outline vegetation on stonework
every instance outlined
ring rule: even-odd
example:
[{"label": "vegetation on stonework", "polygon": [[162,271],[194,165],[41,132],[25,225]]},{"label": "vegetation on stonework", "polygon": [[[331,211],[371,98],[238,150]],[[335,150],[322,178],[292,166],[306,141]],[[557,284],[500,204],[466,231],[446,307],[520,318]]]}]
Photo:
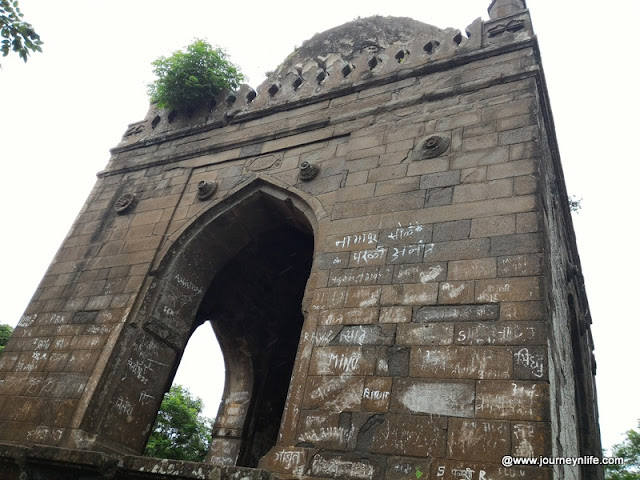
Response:
[{"label": "vegetation on stonework", "polygon": [[[624,465],[605,465],[605,476],[606,480],[640,480],[640,430],[638,432],[632,429],[626,432],[627,437],[624,441],[613,446],[610,456],[624,459]],[[640,419],[637,426],[640,429]]]},{"label": "vegetation on stonework", "polygon": [[203,416],[202,411],[204,406],[201,399],[192,395],[188,389],[179,385],[174,385],[164,397],[154,426],[143,455],[151,457],[200,462],[204,461],[211,441],[212,419]]},{"label": "vegetation on stonework", "polygon": [[582,198],[578,198],[574,195],[570,195],[568,199],[569,203],[570,211],[572,212],[579,213],[582,207]]},{"label": "vegetation on stonework", "polygon": [[12,327],[6,324],[0,324],[0,354],[3,351],[7,343],[10,336],[13,331]]},{"label": "vegetation on stonework", "polygon": [[237,89],[244,78],[238,67],[229,61],[225,52],[219,47],[214,48],[204,40],[196,39],[193,43],[187,46],[185,51],[180,50],[175,52],[169,57],[160,57],[152,63],[157,79],[148,85],[148,90],[152,104],[156,102],[159,108],[183,111],[189,114],[196,110],[200,106],[207,103],[219,93],[226,89],[233,90]]},{"label": "vegetation on stonework", "polygon": [[26,62],[31,52],[41,52],[43,43],[31,24],[23,21],[23,15],[17,1],[4,0],[0,0],[0,36],[2,40],[0,42],[0,50],[3,56],[7,56],[11,52],[15,52]]}]

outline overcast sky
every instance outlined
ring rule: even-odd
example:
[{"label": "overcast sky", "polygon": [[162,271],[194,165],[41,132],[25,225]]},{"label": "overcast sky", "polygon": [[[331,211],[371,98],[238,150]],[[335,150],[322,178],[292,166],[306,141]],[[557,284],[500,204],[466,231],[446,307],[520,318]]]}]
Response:
[{"label": "overcast sky", "polygon": [[[128,124],[143,119],[148,107],[146,84],[153,80],[150,62],[201,37],[225,48],[255,88],[293,49],[314,34],[362,16],[379,15],[407,16],[442,28],[453,27],[462,29],[479,16],[485,17],[489,0],[354,1],[292,2],[237,2],[141,0],[19,0],[23,11],[45,43],[43,53],[32,56],[26,65],[12,57],[0,58],[0,203],[3,215],[0,242],[0,296],[3,308],[0,322],[15,326],[95,182],[95,173],[103,169],[109,158],[109,149],[117,145]],[[640,318],[634,302],[636,274],[640,269],[637,244],[637,201],[640,166],[635,139],[639,130],[640,96],[638,86],[636,32],[640,17],[639,0],[528,0],[528,4],[539,39],[569,193],[582,199],[582,209],[574,219],[592,315],[598,367],[597,379],[602,433],[605,447],[621,440],[623,431],[636,427],[640,414],[639,362]],[[213,340],[204,337],[202,347],[181,365],[180,380],[201,396],[209,396],[202,386],[222,387],[220,380],[202,378],[218,360],[202,358],[210,353]],[[217,400],[208,400],[208,415],[216,414]]]}]

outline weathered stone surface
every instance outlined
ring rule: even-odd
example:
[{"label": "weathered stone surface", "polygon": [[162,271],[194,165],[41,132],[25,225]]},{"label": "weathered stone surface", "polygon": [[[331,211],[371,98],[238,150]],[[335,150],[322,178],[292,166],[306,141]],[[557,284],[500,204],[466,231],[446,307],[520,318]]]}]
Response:
[{"label": "weathered stone surface", "polygon": [[433,225],[428,225],[410,224],[405,227],[401,226],[390,229],[383,229],[380,233],[379,244],[386,247],[399,246],[410,244],[417,245],[430,243],[432,239]]},{"label": "weathered stone surface", "polygon": [[314,447],[341,450],[347,450],[353,443],[355,439],[355,431],[352,425],[341,424],[340,419],[340,414],[336,412],[307,411],[303,411],[298,428],[297,441]]},{"label": "weathered stone surface", "polygon": [[496,262],[494,258],[487,258],[485,259],[479,259],[455,261],[449,262],[449,268],[447,276],[448,280],[467,280],[485,278],[496,278]]},{"label": "weathered stone surface", "polygon": [[393,344],[395,333],[395,326],[391,325],[358,325],[356,326],[343,326],[340,331],[331,343],[331,345],[351,345],[355,346],[374,345],[389,345]]},{"label": "weathered stone surface", "polygon": [[388,409],[391,396],[392,386],[392,378],[388,377],[369,377],[365,379],[365,387],[362,396],[362,410],[372,412],[386,412]]},{"label": "weathered stone surface", "polygon": [[347,292],[344,303],[345,307],[357,307],[362,308],[375,306],[379,304],[382,287],[364,286],[353,286],[347,288]]},{"label": "weathered stone surface", "polygon": [[444,457],[446,441],[446,421],[436,416],[389,415],[385,416],[384,421],[375,431],[371,447],[371,452],[394,455],[429,457]]},{"label": "weathered stone surface", "polygon": [[386,306],[409,305],[415,305],[436,304],[438,296],[438,285],[435,283],[427,283],[425,284],[411,284],[384,286],[382,290],[381,300],[381,305]]},{"label": "weathered stone surface", "polygon": [[418,309],[414,317],[414,321],[420,323],[466,321],[493,320],[499,319],[500,309],[498,305],[487,304],[485,305],[447,306],[429,306]]},{"label": "weathered stone surface", "polygon": [[440,304],[469,304],[474,302],[474,292],[475,286],[473,282],[442,282],[439,287],[438,302]]},{"label": "weathered stone surface", "polygon": [[0,444],[0,473],[5,480],[18,480],[24,477],[25,469],[37,478],[85,478],[106,479],[115,477],[125,480],[176,477],[188,479],[214,478],[222,480],[231,480],[241,477],[247,480],[272,480],[272,475],[264,470],[206,464],[202,463],[123,455],[118,455],[87,451],[82,451],[43,446],[33,446],[28,447],[4,444]]},{"label": "weathered stone surface", "polygon": [[396,379],[394,386],[394,393],[391,411],[412,414],[431,414],[455,417],[472,417],[474,413],[475,387],[474,383],[469,381],[443,381],[408,379]]},{"label": "weathered stone surface", "polygon": [[476,282],[476,300],[479,302],[513,302],[532,301],[540,299],[540,282],[539,277],[520,277],[516,278],[508,278],[497,280],[480,280]]},{"label": "weathered stone surface", "polygon": [[339,286],[347,286],[368,285],[383,284],[390,283],[393,272],[392,267],[368,267],[364,268],[354,268],[338,270],[332,270],[329,276],[328,287]]},{"label": "weathered stone surface", "polygon": [[379,323],[407,323],[411,321],[412,315],[412,307],[395,306],[393,307],[382,307],[380,310]]},{"label": "weathered stone surface", "polygon": [[514,374],[515,378],[525,380],[548,380],[548,368],[547,351],[544,346],[527,346],[518,349],[514,349]]},{"label": "weathered stone surface", "polygon": [[311,475],[323,478],[348,479],[361,479],[366,480],[383,478],[383,461],[376,461],[366,457],[360,457],[352,454],[348,455],[339,455],[328,453],[319,453],[315,455],[311,461]]},{"label": "weathered stone surface", "polygon": [[510,454],[511,448],[511,429],[508,421],[495,421],[464,419],[451,419],[449,424],[448,457],[454,459],[469,461],[478,461],[492,463],[500,463],[503,456]]},{"label": "weathered stone surface", "polygon": [[500,316],[501,320],[541,320],[545,318],[545,305],[539,301],[534,301],[532,302],[502,302],[501,307]]},{"label": "weathered stone surface", "polygon": [[440,281],[445,279],[447,274],[447,268],[446,263],[435,263],[435,264],[401,265],[395,267],[393,282],[398,284],[409,283],[426,283]]},{"label": "weathered stone surface", "polygon": [[431,478],[450,480],[457,480],[461,478],[467,478],[473,480],[487,479],[494,478],[498,479],[519,478],[525,478],[535,480],[549,480],[553,477],[551,468],[531,467],[512,467],[506,468],[499,464],[494,464],[487,462],[474,462],[462,460],[436,460],[432,462]]},{"label": "weathered stone surface", "polygon": [[421,459],[402,457],[392,457],[387,460],[386,480],[404,480],[408,478],[425,479],[429,479],[431,460],[425,458]]},{"label": "weathered stone surface", "polygon": [[324,311],[319,314],[319,324],[324,325],[358,324],[368,324],[375,323],[378,313],[378,307],[364,307],[362,308],[348,308]]},{"label": "weathered stone surface", "polygon": [[471,323],[459,324],[456,326],[455,343],[461,345],[541,345],[546,343],[547,331],[543,322],[485,322],[481,323]]},{"label": "weathered stone surface", "polygon": [[314,349],[311,360],[309,374],[314,375],[369,375],[373,374],[375,363],[369,352],[360,347],[318,347]]},{"label": "weathered stone surface", "polygon": [[[188,115],[151,108],[146,119],[131,125],[98,181],[0,359],[0,441],[12,441],[15,447],[0,449],[0,468],[16,479],[22,474],[48,478],[268,478],[265,471],[234,469],[233,464],[263,467],[281,479],[429,479],[552,478],[548,468],[501,467],[502,455],[535,456],[557,452],[600,454],[592,371],[590,321],[567,209],[566,194],[529,15],[521,0],[495,0],[490,7],[491,21],[476,20],[465,33],[387,17],[360,19],[317,36],[295,51],[256,91],[245,85],[236,92],[222,92],[211,106]],[[88,453],[93,451],[139,453],[191,334],[201,322],[210,320],[223,352],[228,377],[207,460],[227,467]],[[136,207],[120,216],[112,209],[119,197],[136,194]],[[425,139],[447,139],[431,159]],[[301,165],[317,165],[318,176],[303,178]],[[201,183],[218,187],[203,199]],[[576,475],[567,470],[557,472],[565,479]]]},{"label": "weathered stone surface", "polygon": [[479,381],[477,385],[476,408],[476,417],[483,418],[534,421],[544,421],[549,419],[549,398],[548,394],[549,384],[545,382],[503,381]]},{"label": "weathered stone surface", "polygon": [[410,375],[418,377],[474,379],[507,379],[513,376],[513,356],[510,350],[502,348],[441,346],[443,347],[411,347]]},{"label": "weathered stone surface", "polygon": [[541,273],[542,265],[542,256],[534,254],[532,255],[518,255],[514,256],[498,257],[498,277],[504,277],[529,276],[538,275]]},{"label": "weathered stone surface", "polygon": [[453,343],[454,335],[454,325],[445,323],[425,323],[417,324],[414,323],[410,324],[402,324],[398,325],[396,336],[396,345],[449,345]]},{"label": "weathered stone surface", "polygon": [[541,422],[513,422],[511,428],[512,432],[511,443],[511,455],[521,457],[529,457],[550,456],[549,443],[549,438],[551,431],[549,423]]},{"label": "weathered stone surface", "polygon": [[314,409],[322,407],[335,411],[348,411],[359,410],[363,396],[364,386],[364,377],[339,376],[321,377],[311,376],[308,378],[304,401],[303,408],[308,409]]},{"label": "weathered stone surface", "polygon": [[302,448],[289,447],[272,450],[260,460],[260,468],[273,472],[295,475],[300,475],[304,472],[310,452],[310,449]]}]

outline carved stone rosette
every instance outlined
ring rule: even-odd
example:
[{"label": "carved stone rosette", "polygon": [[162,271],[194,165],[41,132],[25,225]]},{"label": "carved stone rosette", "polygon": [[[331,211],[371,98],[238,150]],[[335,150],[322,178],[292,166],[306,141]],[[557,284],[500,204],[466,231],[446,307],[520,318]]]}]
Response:
[{"label": "carved stone rosette", "polygon": [[320,168],[318,165],[307,161],[303,161],[299,167],[300,171],[299,176],[300,180],[307,182],[312,180],[319,174]]},{"label": "carved stone rosette", "polygon": [[412,160],[421,160],[434,158],[442,154],[449,148],[450,142],[448,137],[437,135],[432,135],[418,142],[418,145],[412,154]]},{"label": "carved stone rosette", "polygon": [[197,198],[202,201],[206,200],[210,198],[214,195],[217,190],[218,186],[217,182],[209,182],[203,180],[198,183],[198,187]]},{"label": "carved stone rosette", "polygon": [[114,205],[114,209],[118,215],[122,215],[130,211],[134,208],[137,203],[137,195],[134,193],[128,193],[124,194],[117,199]]}]

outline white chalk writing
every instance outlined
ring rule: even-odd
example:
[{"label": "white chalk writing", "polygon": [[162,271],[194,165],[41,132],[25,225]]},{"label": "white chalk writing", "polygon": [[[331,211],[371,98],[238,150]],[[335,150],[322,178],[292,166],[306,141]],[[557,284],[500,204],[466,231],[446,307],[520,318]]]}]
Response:
[{"label": "white chalk writing", "polygon": [[150,395],[143,391],[142,393],[141,391],[139,398],[139,402],[141,405],[145,405],[152,402],[155,398],[151,395]]},{"label": "white chalk writing", "polygon": [[321,476],[330,476],[334,478],[344,478],[371,479],[374,474],[374,470],[373,466],[362,462],[341,460],[336,458],[326,459],[316,454],[313,461],[312,470],[314,475]]},{"label": "white chalk writing", "polygon": [[344,373],[354,372],[358,367],[358,363],[361,357],[361,353],[355,352],[348,356],[344,354],[339,354],[329,353],[329,363],[330,367],[340,370]]},{"label": "white chalk writing", "polygon": [[[461,478],[465,480],[487,480],[486,473],[483,469],[478,471],[478,476],[475,476],[476,471],[468,467],[463,469],[455,468],[451,470],[451,475],[457,478]],[[441,477],[445,476],[446,470],[446,466],[439,466],[437,472],[437,477]]]},{"label": "white chalk writing", "polygon": [[34,346],[34,350],[47,350],[50,346],[52,342],[52,339],[43,339],[35,338],[32,343]]},{"label": "white chalk writing", "polygon": [[40,426],[33,430],[32,430],[27,433],[27,439],[36,443],[44,443],[49,437],[55,441],[59,441],[62,437],[63,429],[51,429],[47,427]]},{"label": "white chalk writing", "polygon": [[353,273],[337,274],[333,274],[330,279],[330,286],[357,285],[365,283],[374,283],[382,277],[382,273],[377,272],[362,272],[357,274]]},{"label": "white chalk writing", "polygon": [[367,250],[357,251],[353,252],[352,257],[353,261],[358,265],[363,264],[367,264],[370,262],[384,258],[387,251],[387,249],[383,247],[378,247],[374,250]]},{"label": "white chalk writing", "polygon": [[127,366],[129,370],[142,384],[146,385],[149,381],[148,375],[153,372],[156,366],[165,366],[167,365],[151,358],[153,356],[157,356],[159,353],[159,349],[155,342],[151,341],[139,342],[134,347],[134,351],[137,355],[137,359],[133,356],[127,360]]},{"label": "white chalk writing", "polygon": [[442,286],[442,291],[447,293],[450,298],[456,298],[465,290],[466,286],[466,284],[462,284],[456,287],[453,285],[449,283],[443,283]]},{"label": "white chalk writing", "polygon": [[96,326],[92,325],[92,326],[87,327],[87,333],[92,334],[103,334],[110,333],[111,329],[111,327],[105,326]]},{"label": "white chalk writing", "polygon": [[354,433],[353,428],[333,427],[320,427],[317,429],[312,428],[307,430],[302,436],[303,440],[318,441],[327,441],[343,443],[348,443],[351,439]]},{"label": "white chalk writing", "polygon": [[37,318],[37,314],[32,314],[34,315],[23,315],[20,319],[19,324],[18,322],[18,327],[22,327],[25,328],[30,326],[34,324]]},{"label": "white chalk writing", "polygon": [[423,253],[424,245],[408,245],[406,246],[396,247],[392,247],[391,254],[391,261],[396,262],[401,260],[407,257],[421,258]]},{"label": "white chalk writing", "polygon": [[388,238],[396,241],[401,240],[405,238],[413,236],[416,233],[423,232],[423,227],[420,225],[410,225],[406,227],[402,227],[399,223],[399,227],[394,231],[388,234]]},{"label": "white chalk writing", "polygon": [[370,388],[365,388],[363,394],[363,398],[377,400],[385,400],[389,397],[390,393],[389,391],[373,390],[368,389]]},{"label": "white chalk writing", "polygon": [[509,292],[511,287],[510,284],[504,284],[502,285],[488,285],[483,292],[478,295],[477,300],[483,302],[490,302],[495,303],[499,301],[499,294]]},{"label": "white chalk writing", "polygon": [[444,269],[441,265],[437,265],[429,268],[427,272],[420,272],[420,283],[426,283],[434,280],[442,273]]},{"label": "white chalk writing", "polygon": [[306,342],[311,342],[314,344],[319,346],[328,344],[334,337],[334,330],[329,330],[327,331],[319,331],[321,332],[316,331],[311,333],[305,332],[303,335],[303,340]]},{"label": "white chalk writing", "polygon": [[64,315],[62,315],[52,314],[51,319],[50,317],[49,323],[58,324],[63,324],[65,320],[65,319]]},{"label": "white chalk writing", "polygon": [[342,240],[335,242],[336,247],[340,247],[341,249],[345,249],[353,245],[360,245],[364,244],[373,245],[377,245],[378,240],[377,233],[373,232],[365,232],[367,233],[349,235],[342,238]]},{"label": "white chalk writing", "polygon": [[174,277],[174,278],[176,282],[177,283],[184,288],[198,294],[204,293],[203,292],[202,288],[199,287],[187,279],[178,274]]},{"label": "white chalk writing", "polygon": [[361,326],[353,328],[344,328],[340,333],[340,341],[345,343],[362,345],[365,340],[367,335],[367,331]]},{"label": "white chalk writing", "polygon": [[132,416],[133,410],[133,404],[127,400],[119,396],[116,400],[116,402],[114,406],[116,410],[119,414],[125,414],[128,416]]},{"label": "white chalk writing", "polygon": [[538,378],[542,378],[544,371],[544,356],[531,353],[528,348],[523,348],[514,354],[515,361],[517,365],[521,365],[531,370],[532,374]]},{"label": "white chalk writing", "polygon": [[276,452],[276,461],[282,463],[286,469],[290,469],[300,464],[302,460],[302,455],[300,451],[287,451],[283,449],[279,452]]}]

